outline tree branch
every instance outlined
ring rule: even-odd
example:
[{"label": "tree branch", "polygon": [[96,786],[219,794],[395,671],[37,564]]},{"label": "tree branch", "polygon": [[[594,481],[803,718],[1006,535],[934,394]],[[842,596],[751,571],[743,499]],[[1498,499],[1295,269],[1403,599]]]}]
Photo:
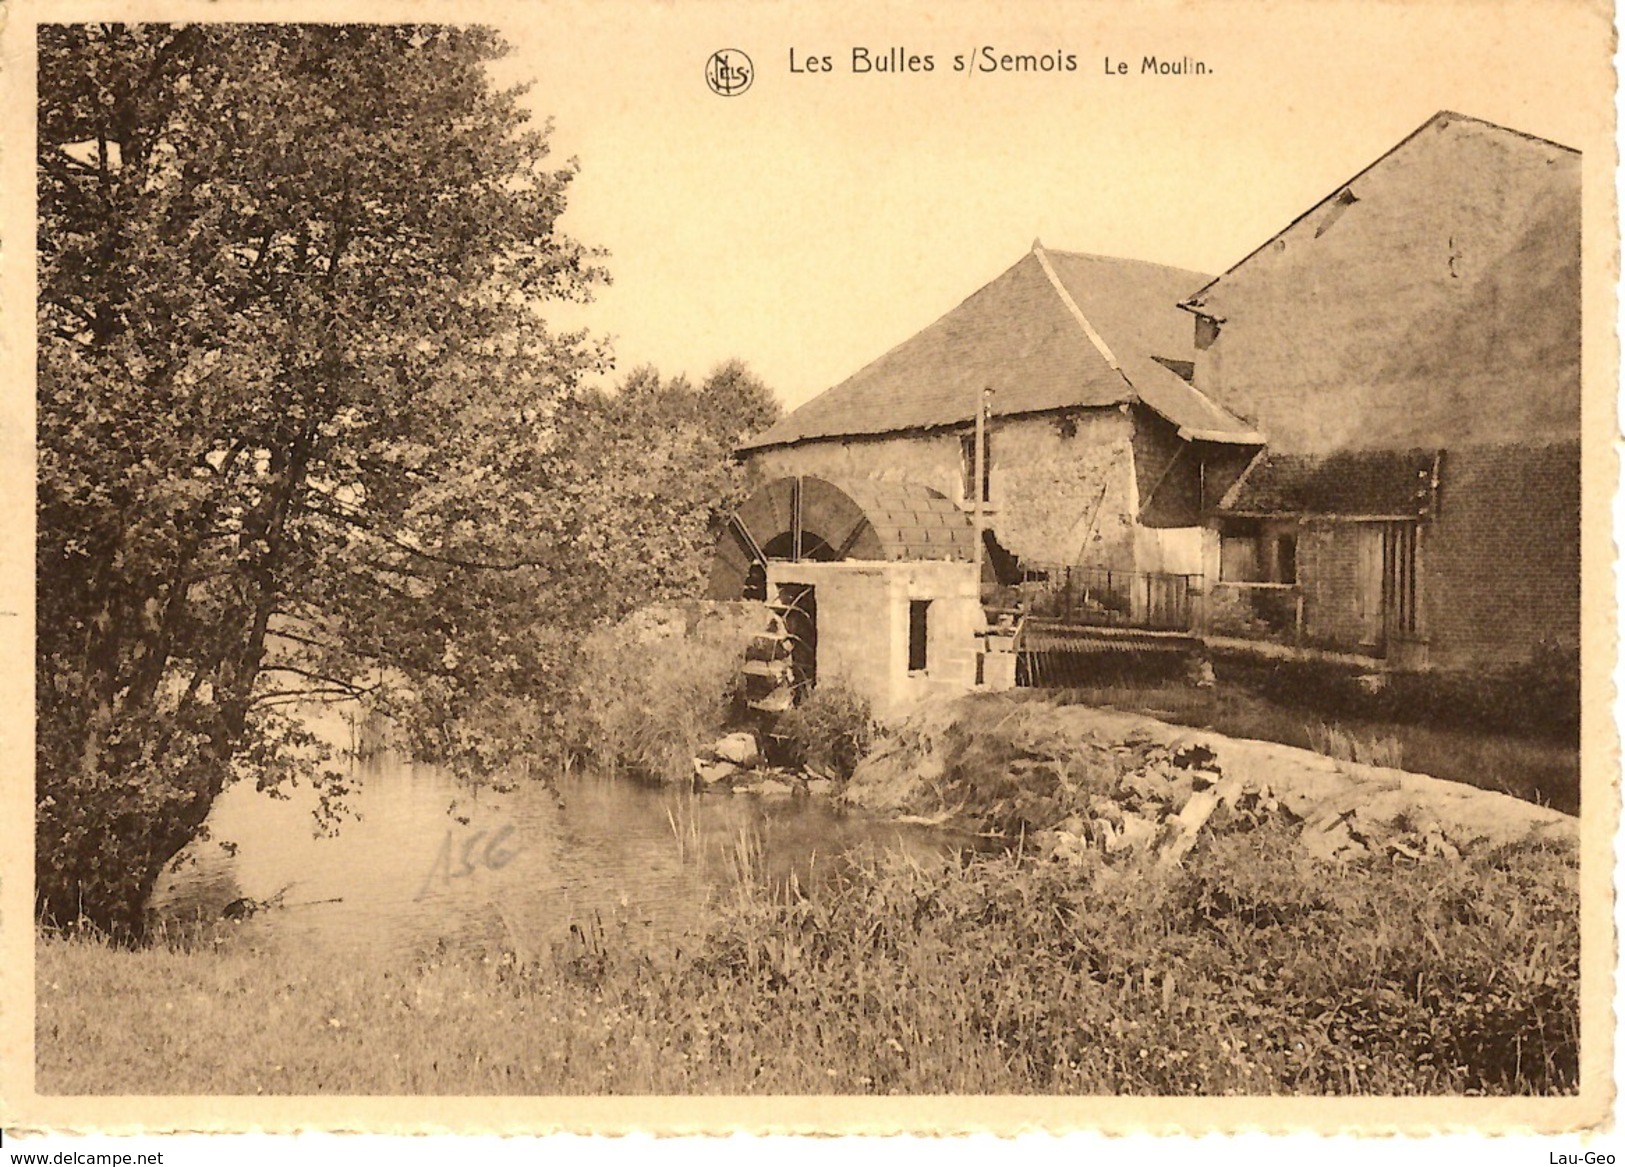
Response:
[{"label": "tree branch", "polygon": [[[335,519],[367,533],[398,549],[425,560],[468,569],[509,572],[529,568],[548,569],[549,563],[536,559],[521,559],[505,562],[477,561],[431,551],[406,541],[400,537],[381,531],[358,514],[341,509],[329,509],[314,505],[307,501],[300,505],[308,512]],[[318,495],[338,508],[346,506],[331,495],[314,487],[308,487],[308,493]]]}]

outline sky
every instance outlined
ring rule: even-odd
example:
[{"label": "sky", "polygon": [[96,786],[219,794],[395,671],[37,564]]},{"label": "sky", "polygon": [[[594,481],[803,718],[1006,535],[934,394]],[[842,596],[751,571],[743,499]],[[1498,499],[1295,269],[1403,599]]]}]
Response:
[{"label": "sky", "polygon": [[[554,157],[580,161],[564,226],[579,240],[607,248],[614,282],[586,310],[553,309],[550,318],[614,337],[618,378],[640,363],[698,378],[725,359],[743,358],[791,407],[839,381],[943,314],[1022,257],[1037,238],[1051,248],[1132,257],[1219,274],[1445,107],[1612,157],[1609,8],[1567,3],[1225,3],[938,4],[929,14],[914,6],[610,3],[470,9],[469,18],[493,17],[515,47],[498,78],[532,83],[529,105],[554,121]],[[755,64],[752,86],[740,96],[718,97],[704,84],[706,58],[722,47],[743,50]],[[982,49],[1074,60],[1070,72],[953,71],[956,54],[983,63]],[[932,71],[853,73],[854,47],[876,59],[931,55]],[[1207,74],[1142,75],[1145,55],[1204,63]],[[791,71],[792,51],[799,69],[828,56],[830,73]]]}]

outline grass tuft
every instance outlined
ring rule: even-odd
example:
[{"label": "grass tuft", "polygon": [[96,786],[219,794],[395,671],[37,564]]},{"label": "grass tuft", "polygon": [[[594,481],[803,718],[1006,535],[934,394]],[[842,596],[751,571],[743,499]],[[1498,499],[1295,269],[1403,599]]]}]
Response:
[{"label": "grass tuft", "polygon": [[1301,855],[1277,826],[1219,835],[1180,867],[1109,861],[1091,852],[1077,868],[999,852],[925,861],[882,857],[854,863],[810,888],[761,880],[759,840],[736,840],[739,891],[713,905],[705,926],[673,943],[639,939],[628,922],[591,917],[554,936],[477,952],[434,952],[406,968],[331,961],[313,953],[220,946],[123,951],[88,939],[38,941],[37,1079],[43,1093],[490,1094],[738,1093],[1557,1094],[1575,1091],[1578,1078],[1578,888],[1574,854],[1553,846],[1509,846],[1426,868],[1321,862]]}]

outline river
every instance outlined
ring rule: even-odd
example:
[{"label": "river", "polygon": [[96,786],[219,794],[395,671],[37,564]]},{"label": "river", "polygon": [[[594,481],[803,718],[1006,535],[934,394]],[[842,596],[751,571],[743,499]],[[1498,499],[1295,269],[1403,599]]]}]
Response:
[{"label": "river", "polygon": [[235,900],[279,901],[236,922],[237,943],[306,945],[344,960],[412,957],[442,945],[473,950],[505,944],[530,952],[567,933],[571,925],[619,927],[655,937],[673,936],[689,928],[738,875],[742,846],[751,853],[748,865],[776,880],[825,878],[853,854],[883,847],[920,855],[953,845],[938,832],[884,822],[816,800],[707,795],[596,774],[563,776],[555,791],[540,781],[516,781],[505,792],[467,787],[441,769],[385,754],[349,763],[356,790],[348,800],[352,812],[330,836],[316,830],[317,795],[305,785],[276,798],[242,782],[222,793],[208,819],[209,839],[190,848],[156,888],[151,907],[163,925],[218,919]]}]

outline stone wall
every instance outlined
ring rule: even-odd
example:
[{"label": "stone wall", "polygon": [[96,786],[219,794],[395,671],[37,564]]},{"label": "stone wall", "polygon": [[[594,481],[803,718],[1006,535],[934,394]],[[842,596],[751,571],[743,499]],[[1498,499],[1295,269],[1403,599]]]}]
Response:
[{"label": "stone wall", "polygon": [[[1038,563],[1079,563],[1127,569],[1136,565],[1135,533],[1139,496],[1135,477],[1134,422],[1122,409],[1112,408],[994,419],[989,438],[991,500],[987,508],[988,524],[1007,551]],[[961,440],[969,428],[885,436],[829,439],[751,452],[747,458],[753,474],[760,482],[783,476],[812,475],[838,482],[856,477],[919,481],[971,509],[965,494]]]}]

